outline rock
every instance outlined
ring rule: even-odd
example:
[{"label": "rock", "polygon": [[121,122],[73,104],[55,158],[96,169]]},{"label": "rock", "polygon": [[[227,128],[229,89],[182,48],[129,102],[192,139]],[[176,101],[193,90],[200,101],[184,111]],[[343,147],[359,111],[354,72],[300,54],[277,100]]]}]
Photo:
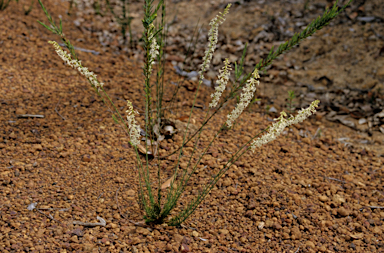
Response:
[{"label": "rock", "polygon": [[15,133],[16,132],[12,132],[9,134],[9,138],[14,139],[18,138],[17,137]]},{"label": "rock", "polygon": [[33,147],[35,151],[41,151],[43,148],[41,144],[35,144]]},{"label": "rock", "polygon": [[268,219],[265,223],[265,227],[269,228],[272,227],[273,223],[273,221],[269,219],[269,221]]},{"label": "rock", "polygon": [[82,161],[85,162],[90,162],[91,160],[89,155],[85,155],[82,157]]},{"label": "rock", "polygon": [[136,230],[136,232],[140,234],[147,235],[150,233],[148,229],[141,227],[137,227]]},{"label": "rock", "polygon": [[181,243],[184,237],[185,236],[183,236],[179,234],[175,234],[174,236],[174,240],[178,243]]},{"label": "rock", "polygon": [[232,183],[232,182],[229,178],[225,178],[223,181],[223,186],[227,187],[231,185]]},{"label": "rock", "polygon": [[324,195],[320,195],[322,196],[319,196],[319,200],[323,202],[327,202],[328,201],[328,197]]},{"label": "rock", "polygon": [[130,190],[126,191],[126,194],[129,196],[135,196],[136,194],[137,193],[133,190]]},{"label": "rock", "polygon": [[282,229],[282,227],[279,223],[275,222],[276,223],[273,223],[272,227],[273,229],[278,230]]},{"label": "rock", "polygon": [[225,229],[219,229],[219,232],[224,235],[225,235],[229,234],[229,230]]},{"label": "rock", "polygon": [[77,235],[75,235],[71,237],[70,240],[72,242],[76,242],[74,243],[78,242],[78,238]]},{"label": "rock", "polygon": [[297,227],[293,227],[291,230],[291,239],[294,240],[299,240],[301,237],[301,232],[299,228]]},{"label": "rock", "polygon": [[308,240],[306,243],[306,246],[311,248],[314,249],[315,249],[315,244],[311,241]]},{"label": "rock", "polygon": [[83,251],[88,252],[92,251],[94,247],[92,244],[88,243],[84,243],[83,246]]},{"label": "rock", "polygon": [[130,242],[131,245],[136,245],[140,243],[141,243],[141,241],[138,237],[134,237]]},{"label": "rock", "polygon": [[192,236],[197,237],[199,236],[199,233],[198,232],[194,230],[192,233]]},{"label": "rock", "polygon": [[253,211],[252,210],[248,210],[245,214],[245,217],[249,217],[248,218],[252,217],[253,213]]},{"label": "rock", "polygon": [[282,236],[282,238],[286,240],[290,239],[290,237],[288,233],[283,233]]},{"label": "rock", "polygon": [[335,194],[332,199],[334,199],[332,200],[338,204],[345,203],[346,201],[344,197],[338,194]]},{"label": "rock", "polygon": [[350,211],[344,208],[345,207],[341,207],[337,209],[337,213],[341,216],[344,217],[348,216],[350,212],[348,212]]},{"label": "rock", "polygon": [[25,110],[21,108],[17,108],[16,111],[16,115],[19,115],[26,114],[26,111]]},{"label": "rock", "polygon": [[317,249],[321,252],[327,252],[327,250],[325,246],[323,245],[321,246]]},{"label": "rock", "polygon": [[124,181],[124,178],[120,177],[116,177],[115,180],[116,183],[124,183],[125,179]]},{"label": "rock", "polygon": [[183,243],[180,247],[180,251],[181,253],[185,253],[190,252],[188,245],[187,245]]}]

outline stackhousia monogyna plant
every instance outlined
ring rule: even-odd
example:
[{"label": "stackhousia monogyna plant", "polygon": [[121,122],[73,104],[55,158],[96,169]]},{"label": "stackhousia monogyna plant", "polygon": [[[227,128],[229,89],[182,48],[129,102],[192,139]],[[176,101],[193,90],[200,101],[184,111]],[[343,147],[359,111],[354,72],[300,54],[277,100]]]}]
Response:
[{"label": "stackhousia monogyna plant", "polygon": [[[259,82],[259,71],[263,70],[276,58],[325,26],[347,7],[351,1],[339,9],[336,2],[331,9],[327,9],[324,14],[313,21],[301,32],[296,34],[289,40],[279,46],[275,51],[272,47],[268,56],[257,64],[251,73],[244,74],[244,61],[246,53],[246,46],[239,63],[234,63],[235,81],[231,84],[228,95],[223,97],[223,91],[227,88],[232,70],[231,65],[228,59],[224,59],[224,65],[219,72],[216,88],[201,126],[197,131],[186,137],[199,90],[204,78],[204,74],[209,68],[217,44],[219,27],[225,20],[226,16],[229,12],[231,4],[227,5],[224,11],[211,20],[208,36],[209,40],[199,71],[199,79],[186,129],[183,135],[182,142],[179,148],[163,157],[157,155],[158,144],[163,138],[159,132],[160,123],[163,118],[161,104],[163,92],[161,87],[156,87],[155,101],[152,97],[152,88],[151,79],[154,63],[161,64],[161,69],[157,71],[157,77],[155,85],[163,85],[159,80],[164,71],[163,50],[165,35],[164,30],[165,3],[161,0],[153,9],[153,0],[144,0],[144,17],[142,21],[144,29],[142,40],[145,55],[143,71],[144,77],[143,87],[145,92],[145,146],[145,155],[144,162],[138,151],[140,147],[140,133],[141,129],[135,117],[138,112],[134,110],[131,101],[127,102],[128,109],[126,118],[122,116],[104,89],[103,83],[98,80],[95,74],[82,65],[75,52],[74,46],[70,42],[63,34],[61,18],[59,25],[55,23],[40,0],[40,4],[48,19],[50,26],[40,23],[50,31],[60,36],[62,41],[69,50],[69,54],[61,48],[57,42],[49,41],[54,47],[57,53],[66,64],[76,69],[85,76],[95,91],[112,111],[112,118],[124,127],[130,139],[129,143],[133,146],[136,154],[139,183],[139,201],[145,212],[144,220],[148,223],[161,223],[166,222],[170,225],[176,226],[181,224],[192,214],[218,181],[239,158],[246,152],[257,148],[277,138],[287,126],[299,123],[306,119],[316,111],[319,101],[313,101],[308,108],[300,110],[296,116],[288,115],[283,111],[273,124],[244,144],[208,182],[194,199],[190,201],[183,209],[172,217],[168,217],[177,204],[189,181],[201,160],[214,141],[223,130],[230,128],[251,101]],[[234,98],[240,94],[240,98],[235,108],[227,115],[227,119],[202,153],[196,154],[197,144],[204,127],[213,116],[218,113],[229,100]],[[161,162],[169,156],[178,152],[178,159],[174,167],[169,187],[162,189],[161,180]],[[153,184],[150,179],[150,162],[153,158],[157,159],[157,184]],[[195,142],[191,153],[183,152],[184,148],[193,138]],[[160,7],[162,14],[162,19],[158,28],[154,24]],[[187,166],[180,166],[181,157],[188,153]],[[151,110],[155,106],[157,110]]]}]

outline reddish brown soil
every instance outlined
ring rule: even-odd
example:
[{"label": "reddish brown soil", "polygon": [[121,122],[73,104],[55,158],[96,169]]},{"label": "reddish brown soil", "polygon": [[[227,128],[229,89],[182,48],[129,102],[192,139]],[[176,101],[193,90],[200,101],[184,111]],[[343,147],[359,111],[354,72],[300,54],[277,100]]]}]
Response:
[{"label": "reddish brown soil", "polygon": [[[137,201],[137,172],[134,152],[123,130],[112,121],[110,113],[82,76],[62,63],[47,40],[59,40],[38,24],[36,20],[47,21],[37,3],[28,17],[24,15],[20,1],[19,5],[12,2],[8,9],[0,13],[0,83],[2,92],[0,96],[0,252],[353,252],[383,252],[384,207],[383,158],[358,146],[351,147],[338,142],[340,137],[359,138],[355,131],[346,132],[342,125],[328,122],[319,114],[300,125],[291,127],[278,139],[253,153],[246,153],[226,174],[199,207],[181,227],[143,224],[143,213]],[[77,52],[84,65],[96,73],[123,114],[126,109],[126,99],[131,100],[137,109],[143,110],[141,63],[111,50],[104,50],[96,39],[85,35],[73,26],[74,17],[64,16],[63,23],[65,33],[75,46],[99,51],[99,55],[83,52]],[[199,166],[175,211],[194,197],[215,171],[222,167],[239,147],[267,126],[275,115],[266,115],[264,108],[254,105],[242,115],[234,129],[224,132],[216,141]],[[182,119],[189,113],[195,82],[184,82],[177,99],[176,108],[166,115],[172,119]],[[205,148],[233,105],[231,104],[208,125],[198,146],[199,151]],[[197,102],[205,107],[195,109],[192,119],[195,126],[199,126],[205,113],[212,90],[203,86]],[[181,135],[177,134],[161,143],[160,155],[170,153],[181,142]],[[67,9],[67,2],[45,1],[46,6],[55,19]],[[182,79],[175,74],[170,65],[166,75],[166,99],[176,87],[170,82],[178,82]],[[161,163],[163,182],[170,177],[175,160],[173,156]],[[74,224],[74,221],[97,222],[97,215],[106,221],[106,226],[92,227]],[[43,115],[43,118],[19,116],[24,114]],[[32,203],[38,203],[32,212],[26,208]]]}]

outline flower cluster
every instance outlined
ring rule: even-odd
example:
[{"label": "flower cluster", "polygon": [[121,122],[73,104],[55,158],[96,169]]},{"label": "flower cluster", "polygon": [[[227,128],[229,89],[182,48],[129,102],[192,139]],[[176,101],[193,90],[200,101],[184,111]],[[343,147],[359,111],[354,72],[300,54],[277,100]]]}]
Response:
[{"label": "flower cluster", "polygon": [[314,100],[309,107],[305,109],[301,109],[296,117],[295,117],[291,115],[291,117],[287,119],[287,115],[284,111],[282,112],[281,113],[280,117],[276,119],[273,119],[276,121],[269,130],[267,134],[256,140],[251,144],[251,148],[254,152],[256,148],[262,146],[262,145],[274,140],[282,133],[285,128],[293,124],[301,123],[311,115],[315,113],[319,103],[320,101],[318,100]]},{"label": "flower cluster", "polygon": [[127,101],[128,110],[125,112],[128,114],[127,117],[127,121],[129,129],[129,134],[132,145],[137,146],[140,142],[140,128],[137,124],[137,123],[135,119],[135,114],[138,114],[138,112],[134,110],[131,102],[129,101]]},{"label": "flower cluster", "polygon": [[148,39],[150,43],[149,60],[149,73],[153,72],[152,71],[152,66],[155,62],[156,57],[159,55],[159,46],[157,43],[156,39],[153,35],[153,32],[155,28],[153,24],[152,23],[149,27],[149,34]]},{"label": "flower cluster", "polygon": [[84,67],[81,65],[81,61],[76,60],[71,58],[71,56],[64,51],[57,42],[53,41],[51,41],[47,42],[53,45],[55,49],[57,54],[61,57],[63,61],[71,67],[75,69],[76,69],[90,81],[92,85],[98,89],[100,92],[100,88],[102,88],[104,84],[98,81],[95,74],[94,73],[89,71],[88,68]]},{"label": "flower cluster", "polygon": [[229,128],[230,127],[231,127],[233,122],[237,119],[244,110],[249,104],[256,90],[256,84],[259,85],[259,81],[257,79],[260,77],[256,68],[252,74],[252,76],[247,82],[247,83],[243,89],[240,99],[240,101],[236,107],[227,117],[228,118],[226,122]]},{"label": "flower cluster", "polygon": [[215,82],[219,85],[215,87],[215,93],[210,95],[213,98],[211,103],[209,105],[211,108],[216,106],[221,96],[224,91],[229,80],[230,72],[232,70],[230,66],[230,64],[228,59],[227,57],[224,61],[224,66],[219,72],[218,80]]},{"label": "flower cluster", "polygon": [[219,13],[215,18],[213,18],[209,24],[211,27],[208,34],[209,40],[209,44],[204,56],[203,61],[204,62],[200,65],[201,69],[199,72],[200,78],[202,81],[204,77],[203,74],[208,68],[211,60],[212,60],[213,54],[217,44],[218,40],[218,28],[225,20],[225,15],[227,15],[229,11],[231,4],[228,4],[223,13]]}]

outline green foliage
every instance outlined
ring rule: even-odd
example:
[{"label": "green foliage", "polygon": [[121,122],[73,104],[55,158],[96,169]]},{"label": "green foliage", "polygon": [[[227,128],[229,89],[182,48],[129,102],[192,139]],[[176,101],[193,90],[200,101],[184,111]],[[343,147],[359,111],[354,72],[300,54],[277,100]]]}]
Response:
[{"label": "green foliage", "polygon": [[288,108],[289,113],[292,113],[295,107],[294,108],[293,100],[294,100],[296,96],[294,92],[295,91],[290,90],[289,92],[288,90],[287,106],[287,110]]},{"label": "green foliage", "polygon": [[[9,4],[12,0],[0,0],[0,11],[1,11],[5,10],[8,6]],[[18,2],[18,0],[15,1]]]},{"label": "green foliage", "polygon": [[5,10],[7,8],[9,4],[12,0],[0,0],[0,11]]},{"label": "green foliage", "polygon": [[[128,27],[130,39],[130,46],[133,47],[133,42],[131,26],[131,22],[133,18],[129,16],[129,7],[128,0],[120,0],[122,4],[122,11],[121,15],[119,15],[115,12],[110,4],[109,0],[106,0],[107,6],[110,11],[120,26],[121,28],[121,32],[124,42],[124,46],[127,42],[126,33]],[[99,9],[101,7],[98,5],[97,13],[100,13]]]},{"label": "green foliage", "polygon": [[44,6],[41,0],[38,0],[38,1],[44,12],[51,26],[50,27],[39,21],[36,21],[45,27],[47,29],[53,33],[60,36],[62,41],[66,46],[69,50],[72,56],[77,60],[78,60],[78,58],[75,52],[74,46],[72,45],[68,39],[67,40],[64,34],[63,35],[62,26],[62,21],[60,17],[60,22],[58,27]]},{"label": "green foliage", "polygon": [[31,12],[33,8],[34,0],[32,0],[30,5],[27,10],[24,6],[24,14],[27,15]]}]

